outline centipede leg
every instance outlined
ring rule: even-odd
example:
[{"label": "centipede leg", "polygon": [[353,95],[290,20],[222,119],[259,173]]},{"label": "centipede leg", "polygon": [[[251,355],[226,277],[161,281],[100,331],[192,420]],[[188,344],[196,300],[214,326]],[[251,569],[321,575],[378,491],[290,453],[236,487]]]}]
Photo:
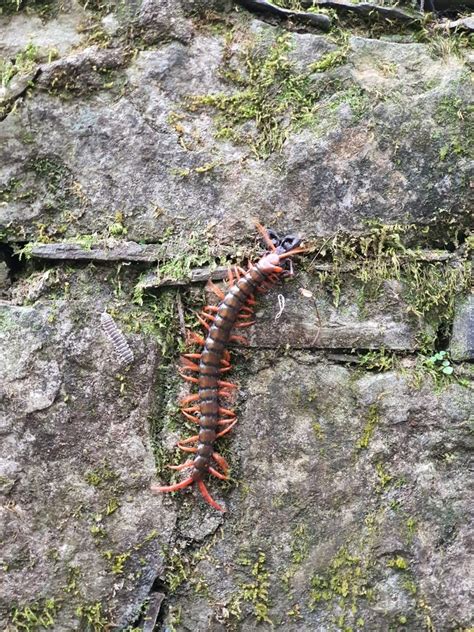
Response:
[{"label": "centipede leg", "polygon": [[188,468],[193,466],[193,461],[188,461],[184,463],[179,465],[169,465],[167,466],[170,470],[171,469],[178,471],[181,471]]},{"label": "centipede leg", "polygon": [[195,453],[197,452],[197,448],[195,447],[191,447],[179,445],[179,443],[178,442],[177,446],[180,449],[185,452],[191,453]]},{"label": "centipede leg", "polygon": [[183,354],[182,358],[195,359],[200,359],[202,355],[203,354],[197,353],[186,353],[188,354]]},{"label": "centipede leg", "polygon": [[208,468],[209,473],[218,478],[222,480],[228,480],[228,476],[226,476],[222,474],[213,468],[211,467]]},{"label": "centipede leg", "polygon": [[233,399],[233,393],[229,391],[222,389],[223,390],[218,390],[218,396],[221,398],[226,398]]},{"label": "centipede leg", "polygon": [[190,344],[193,343],[197,344],[204,347],[205,341],[204,337],[191,330],[187,330],[187,339]]},{"label": "centipede leg", "polygon": [[228,273],[227,280],[228,287],[232,287],[234,285],[235,281],[234,276],[232,270],[232,268],[231,265],[228,269]]},{"label": "centipede leg", "polygon": [[194,423],[199,424],[200,422],[199,418],[196,417],[187,412],[186,410],[182,409],[181,411],[186,418]]},{"label": "centipede leg", "polygon": [[215,452],[211,455],[214,460],[225,473],[227,473],[229,466],[226,459],[216,452]]},{"label": "centipede leg", "polygon": [[184,405],[188,403],[194,402],[199,400],[199,394],[192,394],[185,397],[181,400],[181,404]]},{"label": "centipede leg", "polygon": [[181,408],[181,412],[186,413],[200,413],[201,411],[202,410],[198,407],[200,406],[189,406],[186,408]]},{"label": "centipede leg", "polygon": [[207,288],[213,292],[220,300],[222,300],[226,297],[223,291],[211,281],[209,280],[207,283]]},{"label": "centipede leg", "polygon": [[193,383],[197,383],[199,382],[198,378],[193,377],[185,374],[180,371],[179,372],[180,374],[183,379],[188,382]]},{"label": "centipede leg", "polygon": [[217,383],[219,387],[238,388],[238,386],[237,385],[230,382],[220,380],[219,379]]},{"label": "centipede leg", "polygon": [[196,314],[196,316],[198,320],[205,329],[209,330],[210,328],[209,324],[198,314]]},{"label": "centipede leg", "polygon": [[230,432],[237,422],[237,419],[236,419],[222,431],[218,433],[217,432],[216,438],[220,438]]},{"label": "centipede leg", "polygon": [[193,483],[192,476],[180,482],[169,486],[162,486],[152,485],[150,489],[151,489],[152,493],[171,492],[186,488]]},{"label": "centipede leg", "polygon": [[224,513],[226,510],[217,503],[210,495],[203,481],[201,480],[196,483],[198,483],[198,487],[201,494],[206,502],[215,509]]},{"label": "centipede leg", "polygon": [[243,336],[232,335],[229,339],[230,342],[234,342],[239,343],[243,345],[248,345],[249,343],[247,338]]},{"label": "centipede leg", "polygon": [[222,415],[227,415],[233,417],[237,416],[236,415],[235,412],[229,409],[223,408],[224,407],[219,407],[219,414]]},{"label": "centipede leg", "polygon": [[254,324],[255,324],[256,321],[250,321],[248,322],[241,322],[234,325],[235,328],[241,328],[248,327]]},{"label": "centipede leg", "polygon": [[177,444],[178,447],[182,448],[182,446],[190,443],[194,443],[199,440],[199,435],[195,435],[193,436],[188,438],[184,440],[180,440]]},{"label": "centipede leg", "polygon": [[194,362],[189,361],[189,355],[199,355],[199,359],[201,356],[201,354],[187,354],[186,356],[182,356],[181,359],[181,364],[183,368],[188,369],[194,371],[199,371],[199,365]]}]

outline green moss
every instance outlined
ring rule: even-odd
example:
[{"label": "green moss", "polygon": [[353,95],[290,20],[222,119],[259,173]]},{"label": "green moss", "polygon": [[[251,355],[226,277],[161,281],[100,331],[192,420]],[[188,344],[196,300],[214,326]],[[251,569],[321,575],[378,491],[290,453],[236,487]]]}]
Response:
[{"label": "green moss", "polygon": [[117,480],[118,474],[110,468],[109,464],[105,462],[104,464],[87,472],[84,477],[88,484],[95,487],[99,488],[103,488],[109,486],[110,482]]},{"label": "green moss", "polygon": [[407,570],[409,566],[408,565],[407,561],[401,556],[397,556],[393,558],[390,558],[387,562],[387,566],[394,569],[403,571]]},{"label": "green moss", "polygon": [[[368,302],[378,299],[386,279],[399,280],[402,285],[402,297],[407,305],[407,311],[420,324],[434,332],[429,339],[425,336],[423,352],[433,349],[439,337],[448,336],[453,321],[455,304],[458,297],[467,291],[470,281],[470,269],[469,254],[467,250],[463,253],[461,261],[454,266],[448,261],[424,260],[420,250],[409,246],[410,241],[416,239],[429,245],[431,239],[435,239],[434,228],[426,227],[421,234],[418,227],[400,224],[386,225],[376,222],[370,222],[367,232],[360,235],[348,234],[340,232],[318,245],[321,259],[332,262],[332,269],[319,274],[321,282],[332,292],[334,304],[338,307],[343,281],[356,279],[360,284],[359,308],[363,311]],[[394,359],[389,357],[383,358],[379,357],[382,363],[381,368],[388,368]],[[377,356],[367,356],[367,362],[376,368]],[[450,239],[457,240],[455,233]]]},{"label": "green moss", "polygon": [[2,88],[6,88],[15,75],[24,75],[28,74],[34,70],[39,60],[39,49],[32,43],[28,43],[24,49],[18,53],[13,60],[0,58],[0,84]]},{"label": "green moss", "polygon": [[366,422],[363,429],[362,435],[357,442],[356,446],[358,450],[366,449],[368,446],[372,437],[374,430],[377,425],[379,421],[379,410],[377,404],[374,404],[369,407],[369,409]]},{"label": "green moss", "polygon": [[393,479],[393,476],[388,473],[384,468],[382,463],[378,462],[380,463],[376,463],[375,468],[378,481],[377,487],[378,491],[382,491],[386,489],[389,485]]},{"label": "green moss", "polygon": [[124,224],[124,214],[118,210],[115,214],[114,221],[113,223],[109,225],[108,230],[109,235],[116,237],[122,237],[126,235],[128,231]]},{"label": "green moss", "polygon": [[55,624],[55,618],[57,615],[60,607],[56,599],[50,598],[41,601],[26,605],[14,607],[11,613],[11,621],[16,628],[25,632],[33,632],[37,630],[52,628]]},{"label": "green moss", "polygon": [[[189,107],[192,111],[206,106],[221,112],[216,121],[217,129],[217,138],[230,139],[236,142],[248,144],[258,157],[266,157],[271,153],[280,149],[291,130],[310,123],[314,120],[314,109],[320,99],[320,94],[312,83],[310,78],[312,73],[321,72],[341,62],[345,56],[345,51],[337,51],[329,54],[308,67],[307,72],[298,73],[289,57],[292,46],[291,34],[286,33],[277,37],[266,53],[260,53],[258,43],[250,46],[239,65],[244,71],[224,71],[225,77],[238,88],[233,94],[221,93],[191,97]],[[244,131],[244,124],[250,121],[254,123],[256,130],[255,134]]]},{"label": "green moss", "polygon": [[110,624],[107,617],[103,611],[101,602],[96,602],[94,603],[83,604],[77,607],[75,613],[80,619],[82,627],[80,628],[88,632],[104,632],[109,629]]},{"label": "green moss", "polygon": [[359,356],[359,366],[366,370],[380,372],[384,372],[394,369],[397,363],[397,357],[395,353],[387,351],[383,346],[381,349],[367,352],[366,354]]},{"label": "green moss", "polygon": [[360,601],[370,599],[373,592],[368,584],[366,564],[362,560],[360,556],[352,554],[347,547],[343,545],[328,565],[326,570],[320,573],[315,573],[311,579],[309,606],[310,610],[332,608],[337,605],[338,609],[342,612],[334,621],[339,629],[348,629],[348,619],[355,620],[358,612]]},{"label": "green moss", "polygon": [[269,577],[269,573],[266,569],[266,554],[260,551],[257,560],[252,566],[251,573],[254,578],[252,582],[240,585],[239,595],[242,601],[246,601],[252,604],[255,616],[258,622],[266,622],[272,624],[269,614],[269,596],[268,591],[270,584]]},{"label": "green moss", "polygon": [[295,527],[292,532],[291,549],[291,556],[293,564],[299,564],[307,558],[309,550],[308,530],[306,525],[302,524]]}]

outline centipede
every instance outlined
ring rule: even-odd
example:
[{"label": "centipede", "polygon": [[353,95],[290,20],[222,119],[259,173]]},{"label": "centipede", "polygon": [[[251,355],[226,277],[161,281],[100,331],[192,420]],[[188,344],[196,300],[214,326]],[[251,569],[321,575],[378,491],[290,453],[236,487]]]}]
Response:
[{"label": "centipede", "polygon": [[188,472],[188,476],[179,482],[167,486],[151,485],[151,492],[157,494],[182,490],[196,484],[204,500],[217,511],[226,512],[212,497],[204,481],[210,476],[223,480],[229,479],[229,466],[226,460],[215,448],[216,441],[230,432],[237,424],[237,415],[227,402],[232,399],[237,385],[222,378],[231,369],[229,343],[247,344],[247,338],[234,331],[254,325],[253,317],[258,295],[269,290],[284,277],[293,276],[292,257],[307,250],[301,246],[302,238],[291,234],[281,238],[272,230],[266,229],[258,222],[256,226],[262,237],[266,250],[256,263],[249,263],[246,271],[241,266],[230,266],[228,275],[226,292],[209,280],[209,287],[219,300],[218,305],[206,305],[197,317],[204,330],[204,336],[189,331],[189,340],[202,349],[193,353],[185,353],[181,359],[180,375],[188,382],[197,386],[197,391],[180,400],[181,410],[185,418],[199,426],[199,433],[178,442],[178,447],[185,452],[194,455],[192,459],[178,465],[168,465],[171,469]]}]

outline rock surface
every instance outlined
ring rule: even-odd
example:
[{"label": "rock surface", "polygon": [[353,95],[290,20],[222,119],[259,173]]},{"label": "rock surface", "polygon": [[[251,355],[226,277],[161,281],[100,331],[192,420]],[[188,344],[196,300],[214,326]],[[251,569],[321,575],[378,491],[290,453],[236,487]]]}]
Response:
[{"label": "rock surface", "polygon": [[[474,618],[469,595],[471,513],[467,478],[472,412],[472,328],[469,311],[472,98],[464,36],[371,23],[346,25],[328,35],[287,22],[262,21],[227,0],[160,0],[72,3],[1,2],[0,198],[0,628],[12,632],[52,629],[56,631],[245,632],[258,628],[295,631],[404,630],[468,631]],[[239,424],[218,446],[232,467],[229,483],[209,482],[213,496],[228,509],[224,516],[208,507],[194,489],[168,496],[150,494],[149,483],[179,480],[165,465],[179,462],[175,440],[195,433],[193,424],[183,420],[176,404],[187,391],[178,378],[178,355],[195,309],[216,299],[205,279],[221,280],[229,264],[257,259],[262,250],[255,237],[254,218],[279,232],[303,234],[311,252],[295,260],[295,276],[260,299],[248,346],[236,345],[232,354]],[[102,312],[110,313],[133,349],[134,363],[124,367],[99,324]]]}]

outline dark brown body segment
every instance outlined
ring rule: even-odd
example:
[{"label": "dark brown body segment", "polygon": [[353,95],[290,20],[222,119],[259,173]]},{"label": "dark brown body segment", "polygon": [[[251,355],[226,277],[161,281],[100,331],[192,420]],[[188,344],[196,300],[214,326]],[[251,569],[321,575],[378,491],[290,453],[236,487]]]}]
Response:
[{"label": "dark brown body segment", "polygon": [[268,272],[262,271],[258,263],[231,287],[220,304],[213,323],[210,327],[201,356],[199,367],[198,390],[200,413],[200,429],[196,455],[191,472],[191,478],[195,481],[200,481],[208,471],[214,450],[213,445],[216,437],[219,415],[219,372],[226,347],[240,310],[267,278]]}]

